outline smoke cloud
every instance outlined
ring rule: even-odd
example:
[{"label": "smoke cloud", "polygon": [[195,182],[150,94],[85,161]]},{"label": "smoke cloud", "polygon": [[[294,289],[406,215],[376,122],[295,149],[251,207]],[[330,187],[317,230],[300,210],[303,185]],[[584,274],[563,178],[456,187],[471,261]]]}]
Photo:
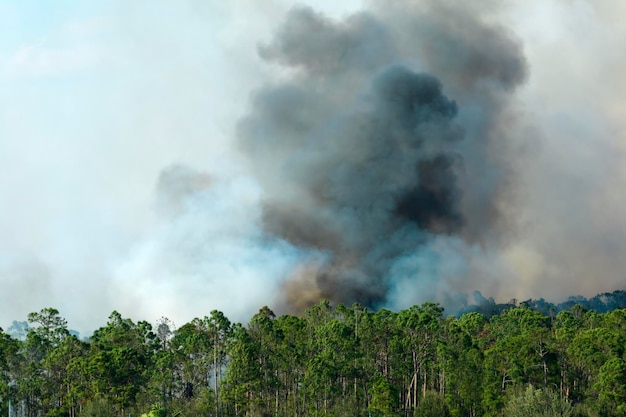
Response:
[{"label": "smoke cloud", "polygon": [[0,23],[6,34],[0,41],[0,166],[0,327],[47,306],[56,307],[83,334],[102,324],[112,309],[136,319],[170,318],[178,325],[218,308],[235,321],[246,321],[264,304],[280,312],[298,312],[321,299],[397,309],[426,301],[440,301],[450,313],[479,298],[474,291],[502,300],[542,297],[555,301],[572,294],[590,295],[624,288],[626,254],[626,105],[626,29],[622,22],[626,7],[622,1],[518,0],[472,2],[399,0],[310,1],[298,6],[289,0],[221,2],[104,2],[33,9],[12,1],[0,3]]},{"label": "smoke cloud", "polygon": [[[299,307],[314,294],[319,298],[377,306],[389,302],[390,292],[398,279],[396,271],[406,257],[419,256],[438,239],[455,239],[469,245],[480,242],[488,246],[501,235],[498,224],[507,221],[501,208],[515,171],[492,153],[493,146],[506,149],[515,115],[510,97],[527,76],[526,63],[518,40],[502,28],[481,20],[481,14],[443,7],[420,7],[407,2],[399,10],[355,14],[337,22],[309,8],[292,9],[272,41],[260,47],[260,57],[293,70],[285,80],[256,92],[250,114],[239,125],[239,144],[263,190],[263,227],[268,234],[285,239],[296,247],[325,252],[326,261],[307,266],[305,275],[300,268],[286,282],[285,306]],[[415,282],[424,282],[425,269],[416,265],[410,272]],[[429,285],[440,286],[439,278],[425,280]]]}]

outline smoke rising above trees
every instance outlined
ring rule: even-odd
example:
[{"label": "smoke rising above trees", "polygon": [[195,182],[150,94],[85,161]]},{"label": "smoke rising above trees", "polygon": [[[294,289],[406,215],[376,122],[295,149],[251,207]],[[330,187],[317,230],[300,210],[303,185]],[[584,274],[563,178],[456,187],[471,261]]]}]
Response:
[{"label": "smoke rising above trees", "polygon": [[5,171],[0,184],[0,294],[8,294],[0,305],[0,324],[4,327],[47,305],[59,305],[81,332],[89,332],[96,320],[114,309],[134,317],[170,317],[181,324],[209,308],[224,311],[237,321],[251,316],[259,305],[269,304],[277,313],[302,311],[322,298],[397,309],[428,301],[440,301],[450,313],[493,296],[495,303],[541,297],[556,303],[572,293],[586,296],[623,288],[626,245],[625,83],[626,52],[625,4],[619,1],[518,0],[465,2],[439,1],[310,1],[306,7],[287,0],[234,2],[181,2],[134,4],[114,1],[33,9],[11,1],[0,5],[0,24],[7,33],[0,45],[0,163]]},{"label": "smoke rising above trees", "polygon": [[[255,93],[250,114],[239,124],[239,144],[262,188],[263,230],[300,248],[313,251],[311,265],[303,272],[299,266],[287,282],[286,307],[298,307],[312,295],[337,301],[384,305],[396,277],[390,272],[401,258],[419,253],[438,237],[472,244],[478,241],[489,246],[501,214],[497,206],[506,186],[512,185],[511,171],[490,154],[492,144],[509,140],[505,132],[497,129],[510,121],[509,97],[526,76],[526,63],[517,41],[501,28],[481,21],[481,15],[466,15],[455,9],[425,8],[408,2],[395,13],[359,13],[340,21],[329,19],[309,8],[292,8],[271,42],[259,48],[261,57],[291,69],[286,78]],[[417,283],[422,279],[419,266],[411,274]],[[443,82],[432,73],[443,68]]]}]

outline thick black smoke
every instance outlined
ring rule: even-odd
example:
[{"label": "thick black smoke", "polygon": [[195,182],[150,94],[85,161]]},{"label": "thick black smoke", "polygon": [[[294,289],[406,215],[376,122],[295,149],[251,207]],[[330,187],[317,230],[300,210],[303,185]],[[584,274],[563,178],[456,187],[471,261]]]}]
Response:
[{"label": "thick black smoke", "polygon": [[415,253],[438,236],[451,236],[467,241],[487,242],[499,236],[498,228],[502,221],[501,201],[511,183],[509,172],[491,149],[505,149],[506,130],[502,127],[512,119],[507,107],[508,97],[525,76],[524,59],[516,42],[499,28],[483,23],[479,12],[424,7],[406,3],[401,9],[357,14],[337,23],[307,8],[292,9],[273,41],[259,48],[262,58],[289,68],[284,80],[256,93],[250,114],[239,124],[240,145],[264,191],[264,226],[267,233],[313,253],[310,263],[297,269],[284,285],[286,307],[297,310],[320,298],[373,305],[384,303],[394,280],[393,267],[397,260]]}]

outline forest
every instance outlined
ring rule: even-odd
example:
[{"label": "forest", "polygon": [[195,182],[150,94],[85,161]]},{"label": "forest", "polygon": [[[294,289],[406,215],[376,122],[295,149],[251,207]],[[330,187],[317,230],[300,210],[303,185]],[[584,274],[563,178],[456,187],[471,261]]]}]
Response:
[{"label": "forest", "polygon": [[439,304],[427,303],[396,312],[388,310],[371,311],[357,304],[350,306],[323,301],[307,309],[301,316],[275,315],[269,307],[263,307],[247,324],[233,323],[218,310],[176,328],[166,317],[153,325],[145,321],[134,322],[114,311],[104,325],[83,341],[69,331],[67,322],[54,307],[29,314],[23,335],[17,338],[0,329],[0,414],[9,417],[218,416],[266,416],[279,417],[332,416],[402,417],[485,416],[624,416],[626,412],[626,309],[618,308],[603,313],[575,304],[564,310],[537,311],[530,303],[513,303],[491,315],[475,311],[448,317]]}]

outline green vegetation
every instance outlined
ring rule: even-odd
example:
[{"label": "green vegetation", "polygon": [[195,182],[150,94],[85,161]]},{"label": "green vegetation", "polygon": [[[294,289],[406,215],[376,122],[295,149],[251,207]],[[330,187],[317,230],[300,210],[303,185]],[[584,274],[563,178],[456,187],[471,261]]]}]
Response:
[{"label": "green vegetation", "polygon": [[626,308],[600,313],[577,306],[548,316],[525,305],[513,306],[490,317],[474,312],[447,318],[438,304],[428,303],[397,312],[386,310],[372,312],[358,305],[350,307],[322,302],[309,308],[301,317],[286,315],[277,317],[265,306],[245,325],[232,322],[218,310],[174,329],[170,320],[162,319],[155,327],[144,321],[134,322],[113,311],[104,327],[98,328],[86,342],[69,333],[66,322],[53,307],[31,314],[19,340],[0,330],[0,415],[8,415],[9,399],[15,416],[96,417],[149,416],[153,417],[226,416],[368,416],[378,417],[581,416],[598,417],[626,415]]}]

